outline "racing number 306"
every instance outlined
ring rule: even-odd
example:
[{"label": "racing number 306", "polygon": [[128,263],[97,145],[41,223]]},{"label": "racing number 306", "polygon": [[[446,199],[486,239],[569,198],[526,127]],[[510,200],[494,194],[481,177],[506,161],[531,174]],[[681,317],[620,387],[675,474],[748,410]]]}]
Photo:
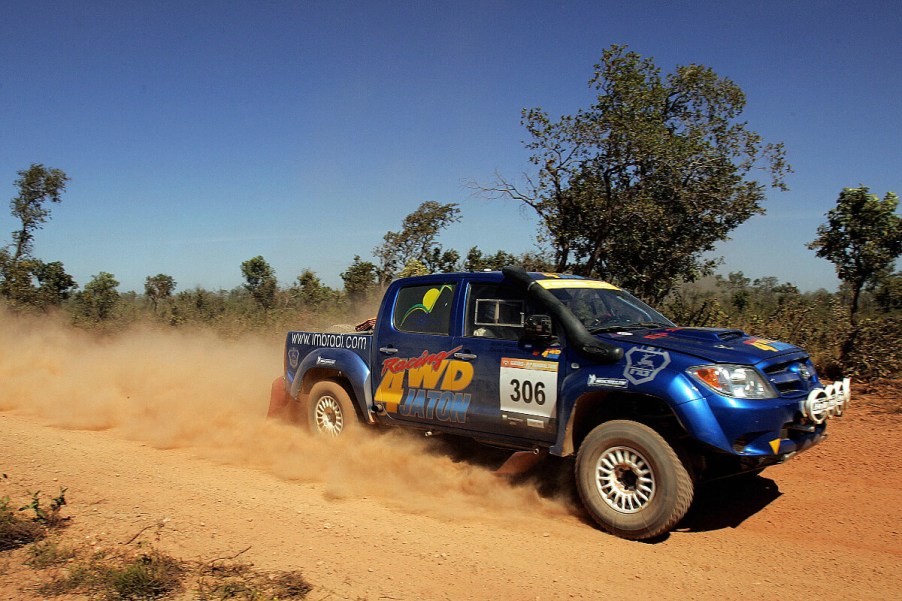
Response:
[{"label": "racing number 306", "polygon": [[501,411],[506,412],[550,418],[556,411],[558,362],[535,359],[515,358],[503,357],[501,361],[499,379],[499,398]]},{"label": "racing number 306", "polygon": [[538,405],[544,405],[546,399],[544,382],[534,382],[527,380],[511,379],[510,384],[512,390],[510,396],[511,401],[516,402],[522,402],[528,404],[534,402]]}]

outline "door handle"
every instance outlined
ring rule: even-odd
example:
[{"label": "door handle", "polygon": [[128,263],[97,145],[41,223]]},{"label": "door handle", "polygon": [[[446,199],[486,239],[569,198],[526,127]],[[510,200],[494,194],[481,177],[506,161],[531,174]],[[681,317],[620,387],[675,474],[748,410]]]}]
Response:
[{"label": "door handle", "polygon": [[465,353],[457,352],[453,356],[458,359],[469,361],[477,358],[476,354],[469,353]]},{"label": "door handle", "polygon": [[381,347],[380,346],[379,351],[386,354],[396,354],[398,351],[398,349],[393,347]]}]

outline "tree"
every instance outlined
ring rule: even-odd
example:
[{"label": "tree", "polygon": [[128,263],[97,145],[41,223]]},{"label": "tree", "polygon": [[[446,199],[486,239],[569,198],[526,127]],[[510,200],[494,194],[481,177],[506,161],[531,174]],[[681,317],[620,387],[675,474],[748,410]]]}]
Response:
[{"label": "tree", "polygon": [[484,255],[479,248],[474,246],[470,248],[463,263],[463,270],[472,271],[499,270],[503,267],[509,265],[518,265],[528,271],[545,272],[553,271],[553,267],[549,262],[547,257],[540,253],[530,252],[523,252],[518,257],[501,249],[492,255]]},{"label": "tree", "polygon": [[270,309],[275,306],[275,299],[277,287],[277,280],[273,269],[262,256],[257,256],[242,263],[241,269],[246,281],[244,285],[258,304],[264,309]]},{"label": "tree", "polygon": [[30,255],[35,230],[40,229],[47,220],[50,210],[44,206],[48,202],[61,203],[61,195],[69,178],[64,172],[58,169],[47,169],[41,164],[32,164],[30,168],[18,172],[20,177],[14,183],[19,189],[19,193],[10,203],[12,214],[21,221],[21,228],[13,233],[13,243],[15,250],[12,256],[13,264],[22,258]]},{"label": "tree", "polygon": [[845,188],[840,194],[835,207],[826,213],[827,223],[819,226],[817,239],[808,244],[808,248],[816,251],[816,256],[834,263],[838,277],[850,287],[852,296],[850,312],[850,321],[854,331],[856,327],[860,296],[863,289],[872,288],[882,279],[890,275],[897,259],[902,253],[902,219],[895,213],[898,203],[898,196],[890,191],[882,200],[870,193],[867,187],[862,186],[858,188]]},{"label": "tree", "polygon": [[58,261],[46,263],[34,259],[31,270],[38,283],[38,287],[36,292],[38,304],[43,308],[61,305],[63,301],[69,299],[73,291],[78,287],[73,277],[66,272],[63,264]]},{"label": "tree", "polygon": [[115,315],[115,310],[120,300],[120,296],[117,290],[119,283],[111,273],[101,272],[92,277],[90,282],[84,286],[83,292],[78,295],[78,303],[81,315],[92,321],[99,322],[107,320]]},{"label": "tree", "polygon": [[763,213],[764,185],[748,176],[758,167],[771,175],[771,185],[784,190],[783,176],[789,171],[781,144],[766,144],[740,120],[746,97],[737,84],[702,65],[679,66],[664,78],[653,61],[616,44],[605,50],[588,83],[597,94],[591,106],[554,122],[542,108],[524,109],[521,121],[530,136],[524,146],[533,153],[530,160],[538,171],[518,187],[501,176],[490,187],[476,186],[486,194],[512,198],[532,208],[539,217],[544,239],[554,248],[554,271],[571,271],[616,282],[653,302],[660,301],[679,280],[692,281],[711,272],[716,262],[702,256],[753,214]]},{"label": "tree", "polygon": [[[40,305],[44,300],[56,305],[54,293],[47,287],[40,293],[34,284],[34,279],[42,279],[35,270],[44,269],[43,277],[46,281],[51,275],[46,269],[54,270],[58,268],[64,274],[61,263],[45,264],[31,256],[35,231],[41,228],[51,213],[45,205],[49,202],[61,203],[61,195],[69,179],[64,172],[58,169],[49,169],[40,164],[32,164],[29,169],[18,172],[19,178],[14,181],[20,193],[10,201],[11,214],[21,222],[20,229],[12,233],[12,252],[6,248],[0,249],[0,294],[20,305]],[[74,281],[66,274],[71,282],[65,289],[74,288]],[[59,280],[53,285],[63,285],[67,281]]]},{"label": "tree", "polygon": [[355,255],[353,262],[346,271],[342,272],[339,276],[343,279],[345,293],[352,302],[358,302],[366,299],[369,293],[377,284],[377,268],[372,262],[366,261],[362,261],[360,257]]},{"label": "tree", "polygon": [[385,285],[395,278],[400,270],[412,259],[419,261],[432,273],[455,268],[459,255],[454,251],[443,251],[436,239],[440,231],[449,225],[460,220],[460,210],[456,203],[441,204],[436,201],[426,201],[403,219],[401,232],[390,231],[385,234],[383,243],[374,250],[374,256],[380,261],[379,272],[380,281]]},{"label": "tree", "polygon": [[743,275],[743,271],[737,272],[730,272],[726,280],[719,275],[715,277],[718,284],[726,288],[730,296],[730,304],[741,314],[748,306],[750,294],[748,288],[751,280]]},{"label": "tree", "polygon": [[320,279],[312,270],[306,269],[297,277],[297,287],[294,292],[304,306],[312,310],[318,309],[322,305],[332,300],[336,297],[336,291],[322,284]]},{"label": "tree", "polygon": [[15,306],[30,306],[36,303],[37,292],[33,282],[32,268],[35,262],[30,259],[19,259],[15,261],[6,248],[0,250],[0,294],[8,299]]},{"label": "tree", "polygon": [[503,267],[509,265],[517,265],[519,262],[515,256],[502,250],[497,251],[494,255],[484,255],[479,248],[474,246],[470,248],[465,259],[463,268],[467,271],[472,272],[490,270],[499,270]]},{"label": "tree", "polygon": [[405,264],[403,269],[398,274],[399,278],[411,277],[424,275],[428,275],[430,272],[423,263],[416,259],[410,259]]},{"label": "tree", "polygon": [[145,282],[145,294],[151,301],[154,311],[156,311],[160,300],[171,298],[176,287],[176,283],[173,277],[162,273],[154,276],[147,276]]},{"label": "tree", "polygon": [[439,247],[435,247],[421,260],[414,258],[410,259],[406,262],[415,261],[424,265],[428,273],[445,273],[458,271],[460,263],[460,255],[458,251],[454,249],[444,250]]}]

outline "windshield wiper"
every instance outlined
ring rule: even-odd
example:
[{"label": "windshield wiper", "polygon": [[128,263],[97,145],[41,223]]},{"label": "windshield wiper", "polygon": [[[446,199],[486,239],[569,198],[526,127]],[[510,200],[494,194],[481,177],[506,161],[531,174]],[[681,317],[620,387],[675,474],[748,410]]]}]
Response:
[{"label": "windshield wiper", "polygon": [[640,322],[635,325],[646,328],[659,328],[674,327],[674,324],[658,322],[650,321],[648,322]]},{"label": "windshield wiper", "polygon": [[627,324],[601,326],[589,329],[590,334],[594,334],[607,332],[622,331],[645,329],[650,329],[668,327],[672,327],[672,324],[668,324],[659,322],[640,322]]}]

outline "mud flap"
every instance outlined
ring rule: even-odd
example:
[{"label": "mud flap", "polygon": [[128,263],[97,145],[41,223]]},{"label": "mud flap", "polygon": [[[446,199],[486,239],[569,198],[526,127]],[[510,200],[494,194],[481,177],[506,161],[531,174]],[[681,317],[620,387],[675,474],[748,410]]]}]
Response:
[{"label": "mud flap", "polygon": [[272,382],[270,400],[267,418],[279,417],[284,415],[289,401],[289,396],[285,389],[283,377],[278,377]]},{"label": "mud flap", "polygon": [[543,458],[544,454],[534,451],[519,451],[511,454],[509,458],[494,472],[496,476],[516,476],[524,473],[533,467]]}]

